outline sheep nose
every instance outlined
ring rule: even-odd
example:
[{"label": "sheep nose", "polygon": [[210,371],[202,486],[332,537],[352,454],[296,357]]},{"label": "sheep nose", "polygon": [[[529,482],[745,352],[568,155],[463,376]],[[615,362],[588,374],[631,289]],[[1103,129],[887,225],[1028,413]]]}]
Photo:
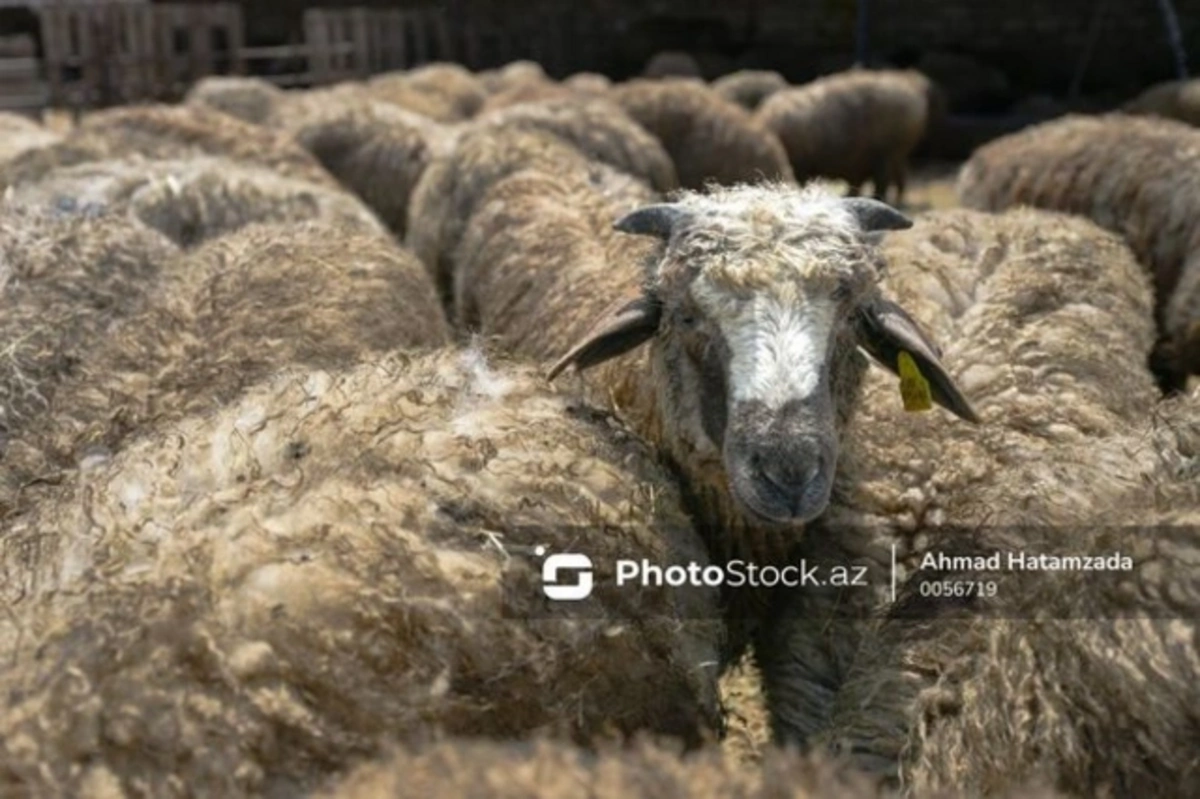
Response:
[{"label": "sheep nose", "polygon": [[762,491],[772,503],[786,508],[791,516],[802,516],[810,486],[821,477],[823,466],[823,459],[818,451],[813,447],[791,448],[774,448],[756,453],[751,458],[751,467],[756,475]]}]

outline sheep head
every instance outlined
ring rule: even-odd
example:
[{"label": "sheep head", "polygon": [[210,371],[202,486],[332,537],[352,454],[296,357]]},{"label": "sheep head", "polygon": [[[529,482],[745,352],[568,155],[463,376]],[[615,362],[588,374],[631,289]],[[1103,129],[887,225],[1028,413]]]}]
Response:
[{"label": "sheep head", "polygon": [[827,506],[837,460],[839,432],[856,398],[865,360],[857,353],[860,346],[884,366],[899,373],[902,353],[907,353],[927,383],[933,400],[962,418],[976,422],[976,416],[939,361],[939,352],[904,309],[882,297],[878,285],[884,264],[876,243],[882,231],[909,227],[912,222],[891,207],[873,200],[841,197],[821,188],[745,186],[705,194],[687,193],[677,201],[638,209],[616,223],[621,232],[657,236],[667,243],[662,255],[649,266],[642,292],[616,302],[585,337],[551,369],[551,378],[570,365],[583,370],[652,340],[658,406],[667,445],[674,453],[721,464],[735,500],[754,517],[770,523],[799,524],[818,516]]}]

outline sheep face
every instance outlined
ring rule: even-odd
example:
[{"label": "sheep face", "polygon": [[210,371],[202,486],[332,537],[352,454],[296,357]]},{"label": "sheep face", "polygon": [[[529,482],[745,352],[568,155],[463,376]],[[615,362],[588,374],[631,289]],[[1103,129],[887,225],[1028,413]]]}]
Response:
[{"label": "sheep face", "polygon": [[911,225],[905,217],[882,203],[861,199],[847,200],[816,188],[800,191],[761,186],[685,195],[679,202],[642,208],[617,223],[624,232],[658,235],[668,242],[662,256],[650,266],[643,294],[620,304],[551,371],[555,374],[571,362],[583,369],[653,338],[659,412],[670,450],[719,465],[738,504],[753,517],[770,523],[799,524],[820,515],[828,502],[837,460],[839,430],[855,397],[865,363],[856,352],[860,345],[893,369],[902,350],[917,359],[936,399],[966,419],[974,416],[938,362],[937,352],[908,315],[878,294],[882,263],[876,244],[877,232]]}]

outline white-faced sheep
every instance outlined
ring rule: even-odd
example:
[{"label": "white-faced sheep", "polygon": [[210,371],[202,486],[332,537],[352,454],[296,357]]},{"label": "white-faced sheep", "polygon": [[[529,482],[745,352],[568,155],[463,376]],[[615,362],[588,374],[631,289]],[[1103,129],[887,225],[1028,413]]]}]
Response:
[{"label": "white-faced sheep", "polygon": [[198,106],[152,106],[114,108],[90,114],[59,143],[28,151],[0,167],[0,191],[8,186],[39,179],[54,169],[86,162],[137,156],[148,160],[185,158],[199,155],[220,156],[261,166],[286,176],[334,187],[336,182],[311,155],[284,134],[242,121],[215,110]]},{"label": "white-faced sheep", "polygon": [[474,116],[487,98],[488,92],[479,78],[458,64],[432,63],[408,71],[387,73],[373,77],[365,83],[365,89],[371,97],[399,105],[411,111],[423,114],[436,121],[448,123],[464,121]]},{"label": "white-faced sheep", "polygon": [[[109,461],[86,469],[61,501],[41,504],[27,523],[43,543],[21,554],[3,540],[6,604],[0,636],[5,668],[0,675],[0,793],[70,796],[103,781],[131,795],[302,795],[360,758],[375,756],[388,741],[416,741],[443,733],[509,738],[544,732],[589,741],[639,730],[696,740],[715,724],[715,654],[720,630],[711,589],[619,588],[613,578],[618,557],[664,564],[705,562],[702,546],[680,507],[677,493],[644,444],[603,413],[556,394],[528,367],[494,369],[477,352],[449,350],[418,357],[401,353],[342,372],[286,372],[213,415],[161,430]],[[554,603],[543,592],[540,547],[591,556],[595,590],[583,601]]]},{"label": "white-faced sheep", "polygon": [[286,92],[273,84],[260,78],[233,76],[208,76],[197,81],[186,94],[184,100],[186,104],[203,106],[220,111],[248,123],[264,125],[269,125],[273,122],[278,106],[286,100]]},{"label": "white-faced sheep", "polygon": [[766,70],[741,70],[721,77],[712,83],[713,90],[727,100],[735,103],[749,111],[754,111],[771,95],[790,86],[785,78],[777,72]]},{"label": "white-faced sheep", "polygon": [[867,70],[853,69],[774,93],[756,110],[755,119],[782,142],[797,180],[802,182],[815,177],[838,178],[849,182],[852,195],[861,192],[864,182],[872,181],[875,198],[888,199],[888,188],[895,188],[894,201],[899,205],[905,192],[908,159],[936,115],[936,89],[926,77],[915,71]]},{"label": "white-faced sheep", "polygon": [[411,198],[406,243],[435,274],[439,287],[448,298],[454,276],[453,254],[480,198],[491,185],[513,172],[533,166],[556,172],[587,172],[598,185],[643,181],[661,191],[677,186],[671,160],[656,140],[614,107],[605,103],[570,104],[548,103],[512,107],[480,120],[461,135],[452,151],[434,160],[423,174]]},{"label": "white-faced sheep", "polygon": [[660,80],[638,79],[614,86],[607,96],[617,103],[638,123],[657,137],[674,162],[681,187],[698,190],[713,182],[724,185],[769,180],[790,182],[794,178],[787,153],[775,134],[757,122],[742,108],[726,100],[702,83],[679,80]]},{"label": "white-faced sheep", "polygon": [[1165,117],[1200,127],[1200,81],[1193,79],[1186,79],[1160,83],[1149,88],[1122,106],[1121,110],[1129,114]]},{"label": "white-faced sheep", "polygon": [[1155,317],[1160,325],[1160,340],[1152,357],[1152,367],[1166,392],[1182,389],[1189,374],[1200,373],[1200,319],[1193,273],[1200,270],[1200,131],[1171,120],[1115,114],[1095,117],[1071,116],[1038,125],[980,147],[960,172],[957,191],[965,206],[996,211],[1015,205],[1029,205],[1080,214],[1122,235],[1153,277],[1156,291]]},{"label": "white-faced sheep", "polygon": [[1125,245],[1086,221],[1044,212],[1015,212],[995,217],[967,210],[921,216],[916,229],[891,236],[883,249],[889,261],[888,290],[923,320],[937,339],[947,343],[946,359],[986,425],[981,428],[942,424],[937,418],[903,411],[891,382],[869,375],[863,401],[853,419],[830,506],[806,534],[793,558],[871,566],[871,586],[790,592],[785,623],[776,623],[756,648],[773,711],[776,738],[801,743],[827,720],[831,699],[854,656],[866,616],[886,601],[886,566],[894,543],[900,567],[919,557],[923,532],[932,526],[983,524],[1000,511],[1012,518],[1026,499],[1052,493],[1066,517],[1088,513],[1098,495],[1125,485],[1124,461],[1092,454],[1097,441],[1123,432],[1151,407],[1156,391],[1142,361],[1153,340],[1148,282]]},{"label": "white-faced sheep", "polygon": [[[1109,791],[1175,795],[1180,784],[1194,785],[1195,734],[1200,707],[1192,688],[1197,659],[1195,641],[1178,635],[1195,621],[1195,530],[1165,538],[1150,525],[1173,522],[1154,507],[1155,486],[1178,481],[1180,457],[1155,440],[1151,418],[1156,389],[1142,358],[1153,342],[1150,284],[1120,239],[1079,218],[1024,209],[997,216],[962,210],[931,215],[888,242],[889,287],[897,296],[923,297],[923,314],[949,343],[947,352],[984,423],[979,429],[943,425],[877,399],[895,389],[869,377],[829,509],[792,555],[813,562],[862,565],[874,576],[864,588],[787,591],[757,647],[777,737],[794,744],[833,744],[922,796],[937,790],[995,796],[1030,778],[1045,778],[1070,795],[1093,796]],[[1119,585],[1101,574],[947,572],[923,565],[929,553],[989,554],[995,548],[1032,554],[1107,555],[1117,546],[1145,563]],[[930,599],[920,586],[944,579],[998,583],[996,596]],[[889,601],[888,562],[894,556],[902,587],[898,603]],[[1132,612],[1161,620],[1111,623],[1112,615]],[[1194,458],[1200,437],[1193,405],[1191,441],[1184,448]],[[1112,529],[1136,519],[1143,530]]]},{"label": "white-faced sheep", "polygon": [[[156,280],[145,278],[128,297],[141,299],[136,312],[116,313],[96,270],[122,287],[135,278],[117,271],[125,262],[110,257],[83,264],[65,247],[58,268],[92,280],[77,288],[78,296],[48,295],[41,318],[32,318],[33,337],[15,332],[11,337],[15,349],[37,345],[25,359],[54,364],[71,355],[54,395],[36,406],[37,417],[9,433],[5,462],[5,489],[21,492],[22,506],[39,492],[26,484],[60,478],[93,454],[118,451],[125,440],[152,423],[205,411],[236,398],[246,387],[289,365],[323,368],[350,364],[394,348],[444,344],[448,337],[447,325],[425,270],[415,258],[397,247],[383,232],[312,223],[251,225],[203,244],[181,260],[156,257],[152,268],[163,271]],[[74,330],[92,318],[86,349],[80,350]],[[102,229],[124,230],[119,221],[101,217],[94,224]],[[27,264],[36,262],[28,253],[16,252]],[[13,380],[21,380],[26,371],[14,369]],[[31,312],[42,305],[26,300]],[[14,304],[25,294],[12,293]]]},{"label": "white-faced sheep", "polygon": [[[541,224],[549,210],[536,202],[537,191],[494,204],[491,219],[477,216],[476,223],[492,227],[496,259],[488,236],[469,236],[479,254],[472,275],[492,289],[474,297],[478,318],[492,321],[486,332],[503,340],[514,332],[522,356],[539,357],[576,343],[551,370],[551,377],[569,366],[590,368],[651,341],[648,353],[597,375],[594,385],[664,451],[680,473],[690,503],[715,558],[743,558],[760,563],[778,562],[812,519],[824,510],[833,480],[841,431],[852,414],[867,361],[858,350],[862,345],[893,370],[902,351],[910,353],[932,385],[933,398],[969,420],[975,416],[942,367],[932,346],[907,314],[881,296],[878,286],[882,261],[875,243],[880,232],[909,225],[908,220],[880,202],[835,197],[822,185],[804,190],[771,185],[684,195],[678,202],[644,207],[624,217],[617,229],[666,240],[666,246],[640,250],[596,237],[593,231],[611,219],[571,221],[559,213],[560,226]],[[539,328],[564,335],[538,340],[526,333]],[[504,311],[517,302],[527,313],[511,316]],[[759,598],[750,593],[735,601],[752,605]],[[734,630],[731,654],[744,642]],[[738,619],[752,630],[754,617]],[[560,253],[580,253],[577,263]]]},{"label": "white-faced sheep", "polygon": [[161,232],[185,249],[256,222],[298,222],[317,219],[336,227],[355,226],[368,231],[384,231],[378,219],[354,197],[336,188],[284,176],[262,167],[223,158],[202,156],[181,160],[104,160],[55,169],[39,180],[11,188],[8,202],[60,212],[127,214]]}]

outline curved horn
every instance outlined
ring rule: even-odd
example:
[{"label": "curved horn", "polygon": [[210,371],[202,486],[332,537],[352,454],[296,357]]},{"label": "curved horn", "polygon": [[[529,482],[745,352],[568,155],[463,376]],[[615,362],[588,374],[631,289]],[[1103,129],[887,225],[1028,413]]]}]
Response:
[{"label": "curved horn", "polygon": [[653,235],[664,239],[669,238],[675,226],[687,213],[677,205],[666,203],[644,206],[627,214],[615,223],[614,228],[621,232],[640,235]]},{"label": "curved horn", "polygon": [[906,229],[913,226],[913,221],[908,217],[884,202],[870,198],[856,197],[843,200],[845,206],[857,220],[863,232],[874,232]]}]

